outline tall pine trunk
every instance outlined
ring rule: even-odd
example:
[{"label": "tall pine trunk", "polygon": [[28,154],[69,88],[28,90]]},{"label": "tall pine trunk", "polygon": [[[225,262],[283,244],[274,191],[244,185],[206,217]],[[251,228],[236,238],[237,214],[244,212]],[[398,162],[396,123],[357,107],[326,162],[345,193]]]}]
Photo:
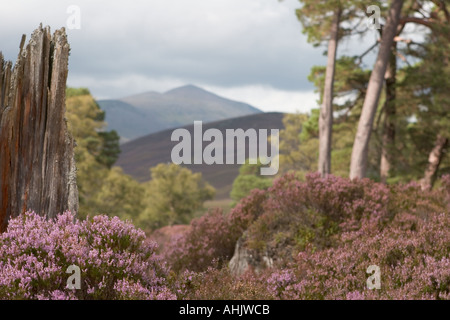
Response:
[{"label": "tall pine trunk", "polygon": [[380,47],[376,61],[370,77],[368,86],[362,110],[352,151],[350,170],[350,179],[365,178],[368,158],[368,148],[373,125],[374,118],[377,108],[380,95],[384,81],[384,77],[390,57],[392,45],[397,32],[397,28],[399,23],[401,10],[403,5],[403,0],[393,0],[392,4],[389,10],[389,14],[381,39]]},{"label": "tall pine trunk", "polygon": [[319,151],[318,170],[323,177],[331,172],[331,147],[332,137],[333,115],[333,91],[337,49],[339,34],[339,28],[341,12],[339,7],[335,12],[333,21],[330,32],[330,39],[328,44],[327,63],[322,106],[319,119]]},{"label": "tall pine trunk", "polygon": [[380,179],[382,183],[386,183],[389,176],[390,171],[393,166],[393,152],[395,141],[395,120],[396,108],[395,104],[396,94],[396,58],[395,53],[396,47],[396,43],[394,42],[390,59],[385,75],[386,86],[385,91],[386,98],[384,105],[384,120],[383,125],[380,170]]},{"label": "tall pine trunk", "polygon": [[422,190],[430,190],[432,187],[436,178],[437,173],[440,164],[444,155],[444,149],[448,146],[449,139],[441,135],[438,135],[434,146],[429,155],[427,167],[425,171],[424,177],[421,181],[421,186]]}]

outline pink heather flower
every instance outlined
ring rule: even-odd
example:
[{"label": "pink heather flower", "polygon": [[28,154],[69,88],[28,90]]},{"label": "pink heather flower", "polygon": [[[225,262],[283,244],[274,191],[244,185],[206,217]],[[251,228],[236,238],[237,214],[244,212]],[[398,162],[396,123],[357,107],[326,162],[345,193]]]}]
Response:
[{"label": "pink heather flower", "polygon": [[[147,298],[151,299],[171,297],[166,281],[167,271],[155,255],[156,243],[146,244],[144,232],[135,228],[131,223],[122,221],[116,217],[96,216],[90,220],[79,221],[69,211],[52,219],[48,220],[32,212],[28,212],[10,220],[7,230],[0,237],[0,299],[124,299]],[[66,273],[68,265],[76,264],[81,269],[81,290],[66,290],[67,279],[71,275]],[[126,278],[127,286],[123,285]]]}]

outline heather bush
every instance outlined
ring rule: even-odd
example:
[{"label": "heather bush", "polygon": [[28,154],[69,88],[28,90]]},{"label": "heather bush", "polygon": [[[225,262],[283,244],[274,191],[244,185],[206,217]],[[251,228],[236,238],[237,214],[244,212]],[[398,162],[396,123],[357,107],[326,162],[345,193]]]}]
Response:
[{"label": "heather bush", "polygon": [[[156,243],[145,243],[145,234],[128,222],[123,222],[117,217],[98,216],[82,221],[75,219],[74,215],[68,212],[58,216],[54,219],[48,220],[31,212],[10,220],[6,232],[0,235],[0,299],[172,299],[176,297],[167,289],[167,271],[162,262],[155,257]],[[77,265],[81,271],[81,289],[66,289],[69,275],[65,272],[70,265]]]},{"label": "heather bush", "polygon": [[192,220],[190,227],[185,233],[175,236],[167,245],[163,256],[173,270],[177,272],[184,270],[197,271],[203,271],[212,266],[222,267],[227,264],[233,255],[236,243],[239,238],[250,225],[262,212],[262,205],[266,195],[264,191],[260,190],[253,190],[249,196],[241,201],[228,215],[224,215],[221,209],[211,210],[202,217]]},{"label": "heather bush", "polygon": [[[271,293],[281,299],[450,299],[450,218],[448,213],[432,214],[426,219],[407,214],[398,214],[391,225],[380,232],[376,232],[363,228],[368,233],[358,233],[358,236],[343,234],[344,245],[335,248],[319,251],[306,250],[300,253],[291,267],[283,270],[275,271],[268,280],[268,287]],[[380,267],[381,273],[381,290],[368,290],[366,280],[369,275],[365,272],[370,265],[376,265]]]},{"label": "heather bush", "polygon": [[300,251],[311,245],[317,250],[328,248],[336,244],[337,234],[343,230],[358,229],[363,218],[372,217],[381,221],[387,217],[387,212],[384,205],[387,201],[389,190],[383,185],[375,183],[367,179],[357,181],[331,176],[322,179],[319,174],[310,174],[306,175],[305,181],[300,181],[294,174],[288,173],[275,181],[273,185],[267,192],[262,212],[249,227],[245,240],[246,245],[250,250],[266,251],[280,263],[284,264],[288,262]]},{"label": "heather bush", "polygon": [[209,267],[204,271],[196,273],[186,271],[180,274],[175,282],[177,286],[175,291],[179,299],[194,300],[266,300],[275,298],[268,289],[266,284],[267,278],[267,274],[254,274],[251,270],[240,276],[233,276],[227,268],[219,268]]},{"label": "heather bush", "polygon": [[[81,222],[68,212],[49,220],[30,212],[10,220],[7,231],[0,235],[0,299],[450,299],[450,218],[449,214],[450,176],[441,177],[441,187],[431,191],[422,191],[417,183],[387,186],[367,179],[353,180],[330,176],[323,178],[316,174],[306,175],[303,181],[292,174],[287,174],[274,181],[269,190],[254,190],[227,214],[218,209],[212,210],[202,217],[193,220],[183,233],[177,234],[158,256],[156,243],[145,240],[145,234],[128,222],[123,222],[117,217],[98,216]],[[251,268],[241,276],[232,275],[227,265],[233,254],[239,237],[248,250],[265,250],[275,262],[274,268],[255,272]],[[379,265],[381,274],[381,290],[367,289],[367,268],[371,265]],[[71,264],[81,268],[81,290],[70,290],[65,287],[70,274],[65,272]]]},{"label": "heather bush", "polygon": [[368,179],[356,180],[332,176],[322,178],[318,173],[306,175],[305,181],[298,180],[294,174],[287,174],[276,180],[268,190],[260,213],[249,226],[245,241],[247,247],[252,250],[267,251],[274,260],[284,265],[307,247],[312,247],[312,250],[321,250],[338,246],[342,243],[341,234],[353,232],[354,236],[358,236],[362,233],[382,231],[386,226],[390,225],[397,215],[405,212],[415,216],[424,218],[433,213],[445,211],[448,203],[445,189],[433,191],[422,191],[418,184],[399,185],[387,186]]},{"label": "heather bush", "polygon": [[431,213],[438,212],[442,212],[449,209],[450,197],[450,188],[445,186],[445,180],[441,180],[444,182],[442,187],[434,190],[425,191],[421,189],[419,183],[415,182],[411,182],[407,184],[401,184],[390,186],[390,196],[389,209],[392,215],[402,212],[407,212],[411,214],[425,218]]},{"label": "heather bush", "polygon": [[241,200],[234,208],[229,214],[228,218],[230,225],[230,230],[239,238],[250,226],[255,221],[262,215],[265,209],[264,205],[268,195],[267,191],[256,189],[250,192],[250,195]]},{"label": "heather bush", "polygon": [[291,172],[276,180],[268,190],[253,190],[249,196],[241,200],[227,216],[217,209],[198,219],[193,220],[188,231],[172,240],[164,254],[172,269],[177,272],[182,270],[203,271],[214,264],[219,267],[224,266],[232,257],[237,240],[245,234],[244,241],[246,249],[267,252],[280,266],[284,266],[294,259],[298,253],[309,247],[316,251],[336,247],[342,244],[341,234],[352,234],[356,237],[365,232],[381,232],[386,226],[390,225],[399,213],[405,213],[424,218],[432,213],[444,211],[447,204],[445,188],[434,191],[422,191],[417,183],[388,186],[368,179],[356,180],[331,176],[323,178],[315,173],[306,175],[305,180],[301,181]]},{"label": "heather bush", "polygon": [[[292,174],[286,174],[275,181],[272,187],[265,191],[255,189],[251,195],[243,199],[227,216],[215,211],[193,222],[190,229],[180,241],[175,242],[177,250],[172,265],[181,257],[177,270],[188,269],[200,272],[187,272],[177,274],[176,290],[178,298],[189,299],[378,299],[449,299],[450,273],[450,221],[449,212],[450,178],[442,177],[442,187],[432,191],[422,191],[417,183],[387,186],[367,179],[355,180],[330,176],[323,178],[316,174],[308,174],[302,182]],[[275,268],[254,274],[251,270],[239,277],[232,277],[226,267],[227,260],[232,257],[235,241],[244,235],[244,244],[248,250],[266,250],[275,261]],[[381,273],[381,290],[368,290],[366,281],[369,276],[366,272],[370,265],[379,265]]]},{"label": "heather bush", "polygon": [[450,211],[450,174],[447,174],[442,176],[440,181],[441,185],[441,188],[447,203],[447,210]]},{"label": "heather bush", "polygon": [[189,230],[181,234],[174,236],[170,242],[165,246],[164,257],[168,262],[172,270],[176,272],[184,270],[197,271],[201,271],[214,264],[221,265],[230,258],[233,252],[235,237],[230,233],[229,222],[223,214],[222,210],[218,209],[208,212],[203,216],[191,222]]}]

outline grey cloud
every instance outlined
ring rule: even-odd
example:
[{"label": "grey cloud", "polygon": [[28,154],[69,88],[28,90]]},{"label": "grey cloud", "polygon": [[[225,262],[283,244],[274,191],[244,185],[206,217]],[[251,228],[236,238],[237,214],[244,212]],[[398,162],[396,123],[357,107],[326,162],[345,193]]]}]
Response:
[{"label": "grey cloud", "polygon": [[[149,82],[167,78],[173,82],[200,83],[221,87],[234,87],[254,85],[268,86],[280,90],[313,90],[312,84],[306,79],[312,65],[325,64],[324,48],[313,48],[301,33],[301,26],[295,16],[294,10],[300,6],[298,0],[287,0],[281,3],[275,0],[192,0],[188,2],[184,0],[142,0],[124,1],[54,0],[42,1],[17,0],[5,11],[0,12],[0,50],[4,51],[7,57],[14,60],[16,55],[21,33],[30,33],[39,23],[50,24],[53,30],[64,25],[67,18],[66,8],[73,3],[81,7],[81,30],[67,30],[71,47],[69,84],[82,85],[80,79],[89,79],[88,83],[93,84],[92,93],[103,96],[117,97],[118,92],[135,92],[131,81],[123,81],[123,88],[118,89],[121,80],[132,77],[149,78]],[[114,87],[106,87],[112,81],[116,83]],[[23,19],[13,19],[21,15]]]}]

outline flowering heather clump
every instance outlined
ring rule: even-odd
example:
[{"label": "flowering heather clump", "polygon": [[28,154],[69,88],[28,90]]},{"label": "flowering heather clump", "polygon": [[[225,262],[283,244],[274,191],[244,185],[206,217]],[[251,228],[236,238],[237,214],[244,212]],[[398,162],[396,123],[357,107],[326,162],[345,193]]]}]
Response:
[{"label": "flowering heather clump", "polygon": [[172,269],[177,272],[183,270],[198,271],[202,271],[215,264],[221,266],[229,260],[233,254],[235,242],[237,241],[237,237],[230,234],[230,226],[229,222],[222,212],[223,211],[217,209],[209,212],[205,215],[192,221],[188,231],[180,235],[175,236],[166,246],[166,250],[163,254]]},{"label": "flowering heather clump", "polygon": [[450,210],[450,174],[446,174],[441,177],[442,189],[443,189],[447,200],[448,210]]},{"label": "flowering heather clump", "polygon": [[[192,222],[190,231],[176,245],[177,250],[171,265],[177,264],[177,255],[185,260],[179,265],[201,273],[178,274],[177,297],[191,299],[259,299],[441,299],[450,299],[450,237],[449,192],[450,178],[442,177],[441,182],[443,187],[432,191],[422,191],[417,183],[387,186],[367,179],[353,180],[330,176],[323,178],[316,174],[308,174],[305,181],[299,181],[294,175],[288,174],[276,180],[271,188],[266,191],[256,190],[248,197],[244,199],[227,216],[217,212]],[[264,249],[275,262],[273,269],[267,269],[256,275],[249,271],[239,278],[231,276],[224,262],[231,257],[234,242],[245,234],[243,244],[247,250],[259,252]],[[381,290],[371,290],[367,289],[367,268],[372,265],[379,266],[381,274]],[[218,269],[212,267],[218,256],[222,259]],[[226,247],[228,254],[220,250]],[[199,261],[203,262],[201,266],[195,265]]]},{"label": "flowering heather clump", "polygon": [[268,289],[276,298],[281,298],[283,294],[290,286],[296,282],[296,278],[293,271],[289,269],[284,269],[277,272],[272,273],[272,274],[267,281],[268,285]]},{"label": "flowering heather clump", "polygon": [[253,190],[251,195],[241,201],[228,215],[224,215],[221,209],[212,210],[205,215],[192,221],[189,229],[184,234],[174,237],[171,242],[167,244],[166,249],[163,255],[173,270],[177,272],[182,270],[199,271],[203,271],[212,266],[222,267],[232,258],[237,240],[250,225],[262,212],[262,205],[266,197],[265,191],[259,190]]},{"label": "flowering heather clump", "polygon": [[393,219],[400,213],[405,213],[424,218],[435,212],[443,212],[448,205],[444,190],[429,191],[423,192],[418,184],[414,184],[387,186],[368,179],[352,180],[345,178],[330,176],[323,178],[316,173],[306,175],[306,181],[299,181],[294,174],[287,174],[274,181],[273,185],[266,193],[266,198],[262,206],[263,210],[250,226],[246,235],[245,244],[251,250],[265,250],[278,262],[285,264],[299,252],[310,246],[315,250],[327,249],[338,245],[342,242],[341,235],[359,237],[363,234],[379,232],[392,223]]},{"label": "flowering heather clump", "polygon": [[[422,220],[418,217],[406,214],[400,214],[395,220],[392,225],[377,233],[369,233],[365,236],[353,237],[343,245],[336,248],[314,252],[307,250],[299,254],[295,263],[288,269],[276,271],[268,281],[269,288],[280,298],[285,299],[450,299],[450,218],[448,213],[431,214],[427,220]],[[370,265],[376,265],[380,267],[381,279],[381,290],[368,290],[365,280],[370,276],[365,272]]]},{"label": "flowering heather clump", "polygon": [[177,293],[178,299],[193,300],[266,300],[276,298],[267,290],[266,279],[266,274],[261,274],[255,275],[252,271],[247,272],[242,275],[237,277],[230,273],[228,268],[217,269],[209,266],[205,271],[195,273],[186,271],[180,274],[177,280],[178,287]]},{"label": "flowering heather clump", "polygon": [[343,220],[350,221],[357,223],[361,218],[375,215],[383,217],[386,213],[385,203],[388,201],[389,191],[388,187],[382,184],[376,183],[369,179],[353,180],[330,175],[324,178],[317,173],[307,174],[305,182],[297,180],[294,175],[289,174],[280,178],[274,183],[273,187],[269,189],[270,199],[267,206],[268,210],[276,211],[291,215],[301,215],[306,208],[323,215],[333,221],[342,222]]},{"label": "flowering heather clump", "polygon": [[[167,272],[160,261],[155,256],[156,243],[145,244],[145,234],[130,223],[122,221],[116,217],[99,216],[83,221],[76,220],[70,211],[58,216],[52,221],[31,212],[29,212],[9,221],[8,229],[0,237],[0,299],[172,299],[176,297],[166,287]],[[81,289],[66,289],[67,281],[70,275],[65,272],[70,265],[79,266],[81,273]]]},{"label": "flowering heather clump", "polygon": [[236,234],[242,235],[243,232],[247,230],[252,223],[263,213],[265,209],[264,205],[267,199],[268,195],[267,191],[256,189],[251,191],[250,195],[240,201],[233,209],[230,213],[228,218],[230,222],[231,226]]},{"label": "flowering heather clump", "polygon": [[262,212],[249,227],[245,241],[247,247],[252,250],[264,250],[277,261],[284,264],[294,257],[297,252],[304,250],[306,246],[313,245],[315,249],[323,249],[335,245],[338,239],[337,234],[343,230],[352,230],[360,228],[364,220],[369,219],[375,227],[388,218],[387,204],[390,190],[385,186],[366,179],[355,181],[343,178],[331,176],[323,178],[318,174],[310,174],[306,176],[306,181],[299,181],[294,174],[287,174],[274,181],[272,187],[267,190]]}]

